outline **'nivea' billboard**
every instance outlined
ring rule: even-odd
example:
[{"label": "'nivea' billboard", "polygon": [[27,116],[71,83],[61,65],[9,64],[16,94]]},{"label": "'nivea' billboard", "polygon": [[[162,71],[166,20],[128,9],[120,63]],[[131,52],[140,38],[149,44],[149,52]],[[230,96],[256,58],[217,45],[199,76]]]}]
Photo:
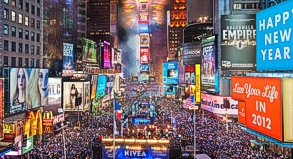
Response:
[{"label": "'nivea' billboard", "polygon": [[257,13],[256,19],[257,39],[256,54],[257,70],[293,70],[293,44],[292,46],[293,40],[292,30],[293,26],[293,1],[287,1],[272,7],[264,10]]}]

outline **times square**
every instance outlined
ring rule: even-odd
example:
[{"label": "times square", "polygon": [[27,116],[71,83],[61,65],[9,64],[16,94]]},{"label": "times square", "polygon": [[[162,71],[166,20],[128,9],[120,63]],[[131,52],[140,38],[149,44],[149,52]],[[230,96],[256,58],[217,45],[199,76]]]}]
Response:
[{"label": "times square", "polygon": [[[292,97],[293,93],[292,54],[293,1],[278,1],[269,7],[258,6],[258,2],[249,5],[245,2],[217,1],[204,2],[199,0],[162,0],[158,1],[142,0],[110,0],[106,3],[108,6],[111,40],[93,38],[98,32],[80,38],[80,44],[63,39],[60,43],[62,49],[60,62],[54,63],[47,67],[24,67],[9,65],[4,66],[0,80],[1,115],[0,152],[1,159],[210,159],[293,159],[293,106]],[[211,5],[206,13],[198,13],[205,9],[190,12],[199,15],[193,22],[188,21],[188,11],[196,8],[193,2],[205,8],[207,4]],[[86,10],[92,14],[90,6],[105,5],[101,1],[88,0]],[[71,0],[64,0],[64,10],[70,10],[75,2]],[[253,6],[258,9],[254,12],[237,12],[240,6],[251,11]],[[9,9],[10,1],[4,0],[4,14]],[[17,1],[19,9],[22,0],[10,0],[13,7]],[[30,8],[29,2],[25,1],[25,11]],[[50,1],[49,9],[59,1]],[[44,58],[44,63],[50,61],[47,54]],[[79,45],[82,49],[80,56],[77,52]],[[87,16],[86,21],[93,20]],[[210,12],[210,16],[202,16]],[[34,8],[31,4],[31,14]],[[49,41],[43,45],[48,45]]]}]

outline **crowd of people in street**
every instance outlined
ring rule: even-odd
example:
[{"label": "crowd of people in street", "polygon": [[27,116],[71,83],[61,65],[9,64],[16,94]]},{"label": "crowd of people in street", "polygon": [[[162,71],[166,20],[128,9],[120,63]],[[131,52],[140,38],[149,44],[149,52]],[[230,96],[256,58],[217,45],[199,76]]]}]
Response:
[{"label": "crowd of people in street", "polygon": [[[194,141],[193,131],[194,127],[193,121],[194,117],[192,111],[182,108],[182,103],[177,100],[171,98],[160,96],[156,96],[150,97],[150,91],[141,92],[136,96],[133,90],[127,90],[124,99],[120,102],[124,112],[125,116],[128,120],[123,133],[123,137],[120,133],[120,127],[125,119],[117,120],[117,138],[121,137],[128,138],[142,138],[169,139],[172,146],[176,146],[183,151],[188,147],[193,147]],[[197,153],[202,153],[206,154],[212,158],[218,159],[263,158],[267,159],[274,158],[286,158],[280,154],[276,154],[266,150],[261,151],[251,147],[249,141],[257,137],[248,133],[244,130],[237,126],[237,123],[229,123],[230,130],[226,129],[225,121],[221,121],[213,114],[206,111],[204,117],[197,112],[196,119],[196,149]],[[99,116],[93,117],[88,117],[79,128],[73,122],[73,126],[65,128],[63,133],[51,137],[37,145],[27,154],[34,159],[65,159],[64,151],[66,154],[66,159],[92,159],[92,140],[95,138],[101,139],[113,136],[113,108],[103,108],[102,112]],[[157,114],[152,122],[148,124],[136,124],[132,123],[132,118],[130,109],[132,102],[138,99],[144,99],[149,100],[151,97],[155,102],[155,110]],[[156,131],[148,131],[145,133],[137,130],[147,128],[150,124],[156,126]],[[193,155],[191,151],[190,159]],[[63,144],[65,139],[65,145]]]}]

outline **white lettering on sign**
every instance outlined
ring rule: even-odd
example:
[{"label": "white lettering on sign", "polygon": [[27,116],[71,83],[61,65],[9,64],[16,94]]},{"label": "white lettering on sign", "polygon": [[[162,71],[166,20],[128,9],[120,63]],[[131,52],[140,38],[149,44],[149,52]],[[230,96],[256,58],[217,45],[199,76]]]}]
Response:
[{"label": "white lettering on sign", "polygon": [[64,121],[65,121],[65,117],[64,114],[59,114],[61,115],[54,116],[53,125],[58,124],[56,123],[60,123]]},{"label": "white lettering on sign", "polygon": [[145,152],[143,151],[137,151],[125,150],[124,152],[124,156],[135,156],[140,157],[145,156],[143,157],[147,156]]}]

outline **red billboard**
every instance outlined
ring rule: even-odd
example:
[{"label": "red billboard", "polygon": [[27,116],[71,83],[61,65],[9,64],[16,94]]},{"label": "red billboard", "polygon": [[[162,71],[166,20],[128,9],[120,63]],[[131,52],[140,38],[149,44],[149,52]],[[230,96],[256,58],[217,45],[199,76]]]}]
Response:
[{"label": "red billboard", "polygon": [[241,101],[245,101],[245,123],[246,127],[253,130],[268,136],[276,139],[282,141],[283,137],[282,132],[282,88],[281,78],[275,78],[253,77],[244,77],[233,76],[231,79],[231,86],[232,98]]},{"label": "red billboard", "polygon": [[140,48],[140,64],[145,64],[149,63],[150,56],[149,49],[150,48]]}]

